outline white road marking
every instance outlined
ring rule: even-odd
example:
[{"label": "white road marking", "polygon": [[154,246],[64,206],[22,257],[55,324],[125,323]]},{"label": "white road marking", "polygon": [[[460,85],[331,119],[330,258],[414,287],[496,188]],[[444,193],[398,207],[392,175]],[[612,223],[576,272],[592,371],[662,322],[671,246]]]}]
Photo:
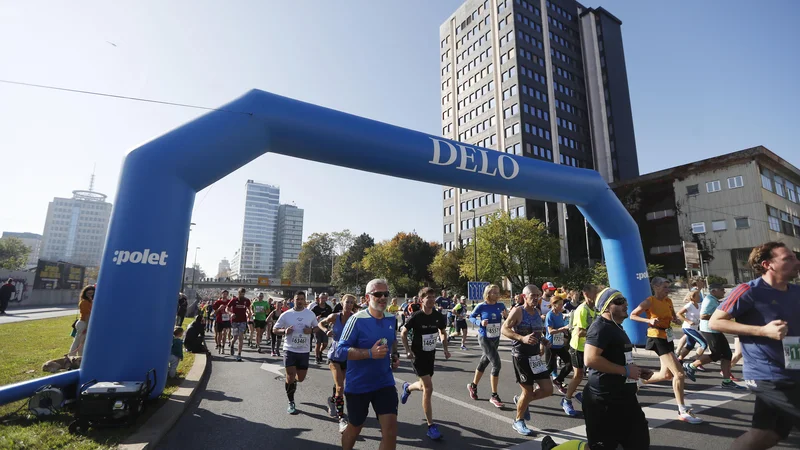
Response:
[{"label": "white road marking", "polygon": [[[458,406],[484,415],[510,424],[513,420],[512,416],[504,416],[481,408],[472,404],[446,396],[434,390],[432,396],[450,402]],[[402,385],[406,381],[395,377],[396,382]],[[465,388],[466,390],[466,384],[464,384]]]},{"label": "white road marking", "polygon": [[263,363],[260,367],[261,370],[264,370],[269,372],[274,373],[280,376],[285,376],[283,375],[285,374],[280,371],[284,369],[284,367],[278,364]]}]

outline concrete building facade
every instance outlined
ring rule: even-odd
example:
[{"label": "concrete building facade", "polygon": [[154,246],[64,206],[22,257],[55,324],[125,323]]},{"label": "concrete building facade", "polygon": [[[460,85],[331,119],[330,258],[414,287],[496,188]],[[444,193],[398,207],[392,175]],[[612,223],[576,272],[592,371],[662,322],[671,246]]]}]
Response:
[{"label": "concrete building facade", "polygon": [[53,261],[63,261],[90,267],[95,267],[99,266],[105,241],[112,209],[112,205],[106,201],[107,195],[92,191],[75,190],[72,198],[55,198],[49,204],[42,239],[40,258]]},{"label": "concrete building facade", "polygon": [[298,260],[302,245],[303,227],[304,210],[293,205],[283,204],[279,206],[278,214],[277,239],[276,274],[280,274],[282,269],[287,263]]},{"label": "concrete building facade", "polygon": [[241,245],[233,260],[232,274],[236,277],[241,278],[252,279],[261,276],[273,277],[276,273],[276,245],[277,223],[280,191],[279,187],[247,180],[246,184],[245,207]]}]

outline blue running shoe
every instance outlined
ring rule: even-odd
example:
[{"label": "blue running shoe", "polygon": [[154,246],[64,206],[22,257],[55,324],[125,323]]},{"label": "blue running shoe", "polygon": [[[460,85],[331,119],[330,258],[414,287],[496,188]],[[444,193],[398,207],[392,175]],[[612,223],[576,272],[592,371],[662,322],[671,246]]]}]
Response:
[{"label": "blue running shoe", "polygon": [[578,413],[574,408],[570,399],[562,398],[561,402],[561,406],[565,413],[571,417],[575,417],[579,414]]},{"label": "blue running shoe", "polygon": [[287,413],[290,414],[294,414],[296,413],[296,409],[295,404],[294,402],[289,402],[287,409]]},{"label": "blue running shoe", "polygon": [[683,363],[683,368],[685,372],[685,374],[691,381],[695,382],[696,380],[696,372],[694,367],[688,363]]},{"label": "blue running shoe", "polygon": [[434,424],[430,426],[429,426],[426,434],[429,438],[433,440],[437,440],[441,438],[442,436],[438,429],[438,425]]},{"label": "blue running shoe", "polygon": [[523,420],[517,420],[512,423],[512,428],[518,433],[522,435],[529,436],[530,436],[534,433],[528,428]]},{"label": "blue running shoe", "polygon": [[401,403],[405,405],[410,395],[410,390],[409,392],[408,388],[411,384],[407,382],[404,382],[403,387],[403,391],[401,395]]}]

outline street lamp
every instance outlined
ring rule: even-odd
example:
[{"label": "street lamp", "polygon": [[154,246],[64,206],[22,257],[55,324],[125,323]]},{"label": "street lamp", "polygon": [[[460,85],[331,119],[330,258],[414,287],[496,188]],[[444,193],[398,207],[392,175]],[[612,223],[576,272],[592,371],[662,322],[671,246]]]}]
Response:
[{"label": "street lamp", "polygon": [[[186,262],[188,258],[188,240],[187,238],[186,250],[184,259],[183,268],[181,287],[181,292],[185,291],[184,290],[185,278],[186,280],[185,274],[185,270]],[[191,230],[191,226],[197,225],[194,223],[190,223],[189,233],[190,235]]]},{"label": "street lamp", "polygon": [[201,247],[196,247],[196,249],[193,267],[192,278],[192,288],[194,291],[195,285],[195,275],[197,271],[197,265],[196,261],[197,257],[197,252],[200,248]]}]

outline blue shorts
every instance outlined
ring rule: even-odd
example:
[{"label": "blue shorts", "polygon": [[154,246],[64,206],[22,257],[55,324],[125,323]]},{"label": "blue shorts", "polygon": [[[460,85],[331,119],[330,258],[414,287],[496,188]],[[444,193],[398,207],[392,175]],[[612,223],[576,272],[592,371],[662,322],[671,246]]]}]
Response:
[{"label": "blue shorts", "polygon": [[295,367],[296,369],[301,371],[308,370],[309,366],[309,353],[300,353],[289,351],[285,351],[284,356],[284,367]]},{"label": "blue shorts", "polygon": [[349,423],[354,426],[358,427],[363,425],[369,413],[369,409],[370,403],[377,417],[386,414],[397,415],[399,403],[397,389],[395,386],[388,386],[372,392],[362,393],[357,394],[345,392],[347,410]]},{"label": "blue shorts", "polygon": [[697,344],[704,350],[708,349],[708,345],[705,339],[699,331],[694,329],[688,328],[683,328],[682,330],[687,338],[685,346],[687,350],[692,350]]}]

